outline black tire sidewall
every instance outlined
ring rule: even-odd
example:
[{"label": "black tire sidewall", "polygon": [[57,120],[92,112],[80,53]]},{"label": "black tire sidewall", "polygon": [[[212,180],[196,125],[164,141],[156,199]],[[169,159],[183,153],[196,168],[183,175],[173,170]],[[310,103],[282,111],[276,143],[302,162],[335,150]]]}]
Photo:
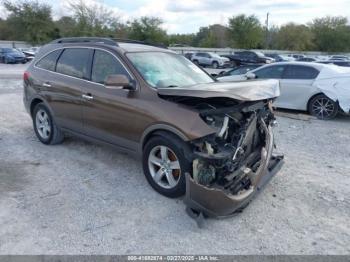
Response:
[{"label": "black tire sidewall", "polygon": [[[338,113],[339,109],[339,107],[338,103],[329,98],[325,95],[323,93],[312,98],[309,104],[309,106],[308,110],[310,114],[318,118],[318,119],[325,120],[329,120],[335,118]],[[316,100],[320,99],[321,98],[328,99],[332,104],[333,102],[334,109],[333,113],[329,116],[324,118],[320,118],[316,115],[314,114],[312,108],[313,110],[313,104],[314,104]]]},{"label": "black tire sidewall", "polygon": [[[186,159],[183,151],[185,147],[184,143],[179,139],[166,138],[162,136],[154,136],[148,141],[144,148],[142,157],[143,167],[144,173],[147,180],[154,190],[163,195],[167,197],[174,198],[179,197],[185,194],[186,190],[186,186],[185,175],[186,172],[190,172],[191,166],[190,162]],[[180,164],[181,172],[180,179],[178,183],[174,188],[168,189],[162,187],[157,184],[153,179],[150,173],[148,165],[148,158],[151,151],[155,146],[159,146],[161,145],[166,146],[172,150],[175,154]]]},{"label": "black tire sidewall", "polygon": [[[33,115],[32,117],[34,130],[39,140],[44,144],[50,144],[53,138],[54,134],[54,128],[53,119],[50,112],[46,106],[42,103],[38,103],[40,104],[36,105],[33,111]],[[49,118],[49,125],[50,123],[51,132],[48,138],[46,139],[42,138],[38,132],[36,125],[36,117],[37,113],[40,109],[45,111]]]}]

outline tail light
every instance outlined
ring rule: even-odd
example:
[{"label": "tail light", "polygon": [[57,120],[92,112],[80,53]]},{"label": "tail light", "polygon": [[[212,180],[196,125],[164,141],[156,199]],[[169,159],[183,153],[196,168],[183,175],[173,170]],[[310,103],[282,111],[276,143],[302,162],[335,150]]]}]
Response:
[{"label": "tail light", "polygon": [[25,71],[23,75],[23,79],[24,81],[28,81],[30,76],[29,72]]}]

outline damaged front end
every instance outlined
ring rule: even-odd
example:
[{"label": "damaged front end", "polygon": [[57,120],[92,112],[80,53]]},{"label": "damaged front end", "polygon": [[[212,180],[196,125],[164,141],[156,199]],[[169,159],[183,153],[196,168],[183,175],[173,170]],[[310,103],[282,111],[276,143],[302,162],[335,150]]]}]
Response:
[{"label": "damaged front end", "polygon": [[186,195],[184,201],[190,211],[194,214],[202,214],[212,217],[223,217],[232,215],[236,212],[242,210],[250,201],[253,197],[281,167],[283,160],[283,155],[273,155],[274,139],[272,130],[275,120],[271,105],[273,100],[268,99],[261,101],[238,102],[229,106],[217,106],[210,103],[201,103],[196,106],[202,119],[209,125],[217,129],[217,133],[191,141],[193,152],[192,160],[193,166],[192,174],[186,173]]}]

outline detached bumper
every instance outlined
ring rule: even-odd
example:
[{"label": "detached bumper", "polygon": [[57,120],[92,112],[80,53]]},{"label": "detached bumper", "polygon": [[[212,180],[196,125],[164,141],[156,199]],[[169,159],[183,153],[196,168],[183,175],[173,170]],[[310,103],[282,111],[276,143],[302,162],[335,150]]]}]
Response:
[{"label": "detached bumper", "polygon": [[247,175],[250,177],[251,183],[250,187],[239,194],[234,195],[220,188],[209,187],[199,184],[191,178],[190,174],[186,173],[186,193],[184,201],[187,206],[188,210],[191,210],[195,213],[201,213],[210,217],[225,217],[233,215],[237,211],[239,211],[245,207],[252,199],[282,167],[283,163],[283,155],[274,155],[272,154],[274,142],[273,139],[273,135],[271,127],[265,127],[266,139],[266,145],[261,151],[261,162],[259,167],[256,172],[248,171]]}]

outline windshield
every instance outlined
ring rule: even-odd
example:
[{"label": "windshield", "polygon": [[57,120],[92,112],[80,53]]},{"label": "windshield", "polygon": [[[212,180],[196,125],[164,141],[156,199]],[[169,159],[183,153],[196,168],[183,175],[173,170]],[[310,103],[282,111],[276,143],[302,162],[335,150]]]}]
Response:
[{"label": "windshield", "polygon": [[199,68],[183,56],[175,54],[162,52],[139,52],[135,53],[128,53],[127,56],[145,80],[152,86],[156,88],[170,87],[177,87],[188,86],[198,84],[214,82],[214,80]]}]

